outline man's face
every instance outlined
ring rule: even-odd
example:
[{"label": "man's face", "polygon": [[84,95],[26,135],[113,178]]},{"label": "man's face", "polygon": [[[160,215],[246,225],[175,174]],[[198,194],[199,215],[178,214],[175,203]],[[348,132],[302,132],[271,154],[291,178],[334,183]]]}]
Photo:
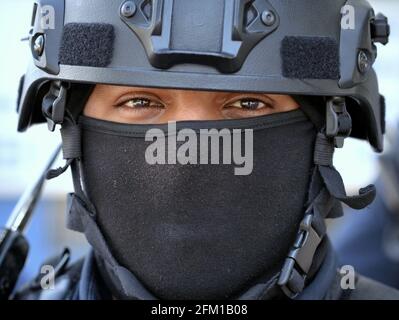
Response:
[{"label": "man's face", "polygon": [[169,121],[212,120],[235,119],[255,117],[275,113],[291,111],[300,108],[292,97],[285,95],[250,93],[177,90],[133,87],[126,87],[97,84],[85,107],[83,115],[97,119],[130,124],[154,124],[165,123]]}]

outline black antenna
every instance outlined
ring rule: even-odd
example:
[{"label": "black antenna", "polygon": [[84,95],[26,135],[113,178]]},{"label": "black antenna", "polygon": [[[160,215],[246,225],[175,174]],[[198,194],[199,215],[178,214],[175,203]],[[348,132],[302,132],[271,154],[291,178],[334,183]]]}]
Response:
[{"label": "black antenna", "polygon": [[25,228],[33,213],[41,194],[48,170],[52,167],[61,149],[60,145],[52,155],[45,167],[41,172],[37,179],[23,194],[17,203],[8,220],[4,229],[0,229],[0,300],[9,299],[14,289],[16,283],[25,263],[29,249],[29,245],[23,234]]}]

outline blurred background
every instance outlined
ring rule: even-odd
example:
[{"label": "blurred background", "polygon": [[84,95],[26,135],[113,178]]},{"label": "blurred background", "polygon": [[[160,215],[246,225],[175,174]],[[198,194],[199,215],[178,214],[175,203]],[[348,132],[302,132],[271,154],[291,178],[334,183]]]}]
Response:
[{"label": "blurred background", "polygon": [[[33,4],[33,0],[15,0],[11,1],[1,0],[0,5],[0,36],[2,47],[0,54],[0,226],[4,225],[16,202],[25,189],[37,176],[49,157],[60,141],[59,132],[49,133],[45,125],[36,126],[22,134],[16,132],[17,123],[16,102],[19,79],[24,74],[30,54],[28,43],[20,40],[28,35]],[[66,193],[73,191],[69,172],[47,183],[41,200],[27,233],[31,246],[27,265],[20,281],[23,282],[37,274],[40,264],[47,258],[60,253],[65,246],[72,248],[74,260],[82,255],[88,249],[84,239],[80,234],[69,231],[65,228],[65,220],[64,216]],[[388,47],[378,46],[378,57],[375,67],[379,76],[381,92],[385,95],[387,103],[387,119],[388,131],[395,127],[399,119],[399,61],[399,0],[371,0],[376,12],[382,12],[388,16],[392,31]],[[341,173],[347,186],[348,193],[355,192],[361,187],[374,181],[378,173],[375,155],[367,143],[351,139],[346,142],[344,149],[336,152],[335,165]],[[63,164],[60,159],[58,165]]]}]

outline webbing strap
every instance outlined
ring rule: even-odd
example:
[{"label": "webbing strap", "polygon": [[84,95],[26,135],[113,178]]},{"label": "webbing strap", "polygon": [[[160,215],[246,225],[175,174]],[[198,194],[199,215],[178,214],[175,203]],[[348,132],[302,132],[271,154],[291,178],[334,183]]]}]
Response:
[{"label": "webbing strap", "polygon": [[79,158],[82,156],[81,143],[81,129],[80,125],[73,123],[70,121],[65,121],[60,131],[61,131],[62,142],[63,158],[67,160],[72,159]]},{"label": "webbing strap", "polygon": [[300,294],[305,287],[306,281],[315,256],[318,248],[326,233],[324,218],[335,218],[343,215],[341,203],[342,202],[355,209],[361,209],[368,205],[374,200],[376,193],[374,185],[370,185],[365,188],[360,189],[359,194],[354,196],[347,196],[342,178],[338,172],[333,166],[333,156],[335,148],[335,141],[321,132],[317,135],[314,152],[314,168],[310,184],[308,206],[305,216],[300,225],[297,237],[286,259],[279,278],[278,283],[284,293],[290,298],[294,298]]},{"label": "webbing strap", "polygon": [[332,197],[344,203],[350,207],[354,209],[362,209],[371,204],[375,198],[376,194],[376,189],[374,185],[369,185],[359,190],[359,194],[354,196],[347,196],[343,182],[341,177],[337,170],[333,167],[319,166],[319,171],[323,179],[325,185]]}]

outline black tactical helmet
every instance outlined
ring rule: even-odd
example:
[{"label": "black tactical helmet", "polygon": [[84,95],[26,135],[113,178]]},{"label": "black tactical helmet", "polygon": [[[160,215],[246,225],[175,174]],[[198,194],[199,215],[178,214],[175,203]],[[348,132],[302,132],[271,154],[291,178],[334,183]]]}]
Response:
[{"label": "black tactical helmet", "polygon": [[383,147],[382,136],[384,132],[384,100],[379,94],[377,78],[372,66],[377,56],[376,43],[387,44],[389,35],[389,26],[384,15],[376,15],[367,0],[171,0],[38,0],[34,6],[30,43],[33,59],[28,71],[21,82],[19,105],[19,130],[24,131],[32,124],[45,121],[44,113],[48,121],[54,124],[62,122],[69,83],[101,83],[117,85],[206,90],[276,93],[295,95],[313,95],[331,97],[346,97],[346,105],[353,121],[352,136],[368,140],[376,150],[381,151]]}]

